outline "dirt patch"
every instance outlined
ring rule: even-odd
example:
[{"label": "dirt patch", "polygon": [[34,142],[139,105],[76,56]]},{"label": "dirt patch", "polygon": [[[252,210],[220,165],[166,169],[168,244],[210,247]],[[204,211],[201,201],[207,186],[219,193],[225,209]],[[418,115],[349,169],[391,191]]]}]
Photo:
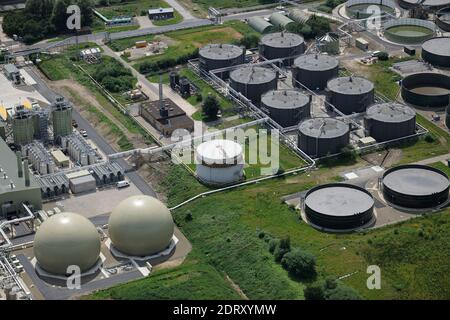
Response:
[{"label": "dirt patch", "polygon": [[171,160],[169,158],[166,154],[160,154],[158,155],[154,155],[149,159],[140,158],[133,161],[138,169],[137,171],[144,180],[149,184],[153,186],[157,186],[154,191],[157,193],[157,198],[161,200],[162,202],[167,203],[167,196],[165,188],[160,187],[165,180],[168,172],[169,172]]},{"label": "dirt patch", "polygon": [[230,284],[235,291],[236,292],[245,300],[249,300],[249,299],[238,285],[227,275],[226,274],[226,279]]}]

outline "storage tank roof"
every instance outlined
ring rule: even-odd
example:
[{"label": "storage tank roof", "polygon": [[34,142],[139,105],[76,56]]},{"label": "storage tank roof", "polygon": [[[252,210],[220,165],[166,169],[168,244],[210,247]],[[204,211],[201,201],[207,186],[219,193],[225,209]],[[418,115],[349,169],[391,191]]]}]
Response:
[{"label": "storage tank roof", "polygon": [[215,164],[234,163],[236,159],[241,160],[243,155],[243,149],[241,145],[233,141],[229,140],[216,139],[216,140],[207,141],[199,145],[196,150],[197,154],[198,160],[204,162],[208,164]]},{"label": "storage tank roof", "polygon": [[335,58],[328,55],[320,54],[306,54],[308,55],[303,55],[295,59],[294,66],[304,70],[315,71],[324,71],[333,69],[338,67],[339,61]]},{"label": "storage tank roof", "polygon": [[440,7],[446,5],[450,5],[450,0],[424,0],[423,2],[418,0],[403,0],[403,1],[411,4],[415,4],[419,5],[420,4],[424,6],[435,7]]},{"label": "storage tank roof", "polygon": [[328,185],[323,185],[313,189],[306,195],[305,203],[308,207],[318,213],[330,216],[335,216],[342,217],[353,216],[371,209],[374,205],[374,199],[367,191],[353,185],[343,184],[330,184]]},{"label": "storage tank roof", "polygon": [[64,275],[67,271],[68,265],[78,265],[82,271],[86,271],[94,265],[97,261],[99,256],[101,243],[98,232],[93,224],[86,218],[78,214],[67,212],[63,212],[52,216],[43,222],[36,233],[34,240],[34,254],[41,268],[50,273]]},{"label": "storage tank roof", "polygon": [[407,121],[415,117],[416,113],[413,109],[405,105],[397,103],[382,103],[373,105],[367,109],[366,116],[368,118],[383,122],[390,122],[397,123]]},{"label": "storage tank roof", "polygon": [[436,37],[438,38],[433,38],[428,40],[423,43],[422,48],[424,50],[425,50],[430,53],[441,56],[446,56],[450,58],[450,37]]},{"label": "storage tank roof", "polygon": [[235,70],[230,73],[230,78],[234,81],[239,83],[252,84],[258,84],[267,83],[273,81],[277,77],[276,73],[272,70],[267,68],[255,66],[249,66],[247,67],[243,67]]},{"label": "storage tank roof", "polygon": [[294,90],[273,90],[264,94],[261,98],[261,102],[265,105],[269,107],[281,109],[294,109],[303,107],[309,103],[309,97],[301,92]]},{"label": "storage tank roof", "polygon": [[235,45],[227,44],[209,44],[200,49],[199,53],[202,57],[213,60],[223,60],[234,59],[242,55],[244,49]]},{"label": "storage tank roof", "polygon": [[355,95],[360,94],[367,93],[374,90],[374,84],[370,81],[364,78],[360,77],[355,77],[351,76],[349,77],[341,77],[332,79],[328,81],[327,88],[331,91],[338,93],[350,95]]},{"label": "storage tank roof", "polygon": [[278,48],[288,48],[300,46],[304,43],[304,38],[301,36],[293,33],[283,32],[276,33],[271,33],[266,35],[261,38],[261,43],[268,46]]},{"label": "storage tank roof", "polygon": [[299,129],[302,134],[312,137],[317,138],[334,138],[342,136],[349,132],[349,126],[345,123],[336,119],[330,118],[312,118],[304,121],[299,125]]},{"label": "storage tank roof", "polygon": [[403,194],[415,196],[424,196],[442,192],[446,190],[449,186],[449,180],[444,173],[436,169],[430,167],[417,165],[408,165],[396,167],[385,173],[383,180],[383,184],[392,190]]},{"label": "storage tank roof", "polygon": [[146,195],[136,195],[128,198],[119,203],[112,212],[109,219],[108,233],[115,248],[124,253],[133,256],[148,256],[162,251],[168,247],[172,238],[174,231],[174,224],[171,213],[165,205],[157,199]]}]

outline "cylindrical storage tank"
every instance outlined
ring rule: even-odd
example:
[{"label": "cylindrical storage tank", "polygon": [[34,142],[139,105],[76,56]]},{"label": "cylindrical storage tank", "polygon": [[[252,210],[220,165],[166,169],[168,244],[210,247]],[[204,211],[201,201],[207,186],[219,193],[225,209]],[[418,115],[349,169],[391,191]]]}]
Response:
[{"label": "cylindrical storage tank", "polygon": [[382,103],[373,105],[367,109],[365,120],[365,127],[368,132],[368,135],[374,138],[378,142],[382,142],[409,136],[415,134],[416,124],[416,114],[414,110],[407,106],[397,103]]},{"label": "cylindrical storage tank", "polygon": [[189,97],[191,94],[190,87],[190,83],[188,79],[184,77],[181,77],[179,81],[180,85],[180,92],[183,97]]},{"label": "cylindrical storage tank", "polygon": [[276,12],[277,13],[273,13],[270,17],[270,21],[274,26],[283,28],[285,29],[289,24],[294,23],[294,21],[286,16],[280,13]]},{"label": "cylindrical storage tank", "polygon": [[169,247],[174,233],[174,224],[172,216],[167,207],[157,199],[146,195],[136,195],[128,198],[120,202],[113,210],[110,216],[108,224],[108,231],[113,247],[122,253],[131,256],[150,256],[161,252]]},{"label": "cylindrical storage tank", "polygon": [[445,119],[446,126],[449,130],[450,128],[450,105],[446,107],[446,121]]},{"label": "cylindrical storage tank", "polygon": [[259,105],[262,94],[270,90],[276,90],[278,85],[278,74],[271,69],[257,66],[246,66],[235,70],[230,73],[230,87],[239,92],[248,99],[252,101],[254,104]]},{"label": "cylindrical storage tank", "polygon": [[72,106],[64,104],[59,106],[53,110],[52,114],[53,128],[54,139],[56,140],[62,136],[68,135],[72,133]]},{"label": "cylindrical storage tank", "polygon": [[377,6],[380,11],[377,15],[387,15],[395,16],[396,10],[396,3],[392,0],[349,0],[344,4],[346,13],[350,18],[359,19],[364,19],[368,18],[374,14],[373,10],[371,10],[371,6]]},{"label": "cylindrical storage tank", "polygon": [[19,112],[13,117],[12,124],[12,130],[14,139],[14,143],[18,145],[24,145],[28,144],[32,142],[34,137],[34,123],[33,118],[29,112]]},{"label": "cylindrical storage tank", "polygon": [[[303,37],[293,33],[281,32],[279,33],[274,33],[268,34],[262,37],[259,46],[259,54],[268,60],[292,57],[297,56],[305,52],[305,43]],[[291,65],[294,58],[284,60],[287,65]]]},{"label": "cylindrical storage tank", "polygon": [[307,154],[312,157],[317,158],[340,153],[343,147],[347,146],[350,142],[350,130],[349,125],[339,120],[332,118],[312,118],[304,121],[299,125],[298,142],[298,147]]},{"label": "cylindrical storage tank", "polygon": [[448,177],[444,172],[432,167],[421,165],[403,165],[389,169],[383,174],[382,181],[382,185],[383,195],[386,201],[399,206],[414,209],[429,208],[436,207],[445,203],[448,199],[449,185]]},{"label": "cylindrical storage tank", "polygon": [[284,90],[270,91],[264,94],[261,99],[261,109],[267,113],[273,120],[283,127],[290,127],[299,124],[302,120],[310,117],[310,97],[300,92],[293,90]]},{"label": "cylindrical storage tank", "polygon": [[[233,45],[227,44],[210,44],[205,46],[199,50],[199,58],[200,68],[207,71],[229,67],[239,65],[244,63],[245,53],[245,48]],[[228,71],[216,74],[223,79],[228,78],[230,72]]]},{"label": "cylindrical storage tank", "polygon": [[328,81],[333,78],[338,76],[339,63],[337,59],[328,55],[318,54],[307,54],[299,57],[294,60],[292,73],[293,77],[293,85],[297,87],[301,87],[299,83],[311,90],[323,90],[326,86]]},{"label": "cylindrical storage tank", "polygon": [[273,25],[261,17],[252,17],[248,19],[248,23],[250,27],[251,27],[256,31],[262,34],[270,32],[270,31],[273,27]]},{"label": "cylindrical storage tank", "polygon": [[424,107],[444,107],[450,104],[450,77],[444,74],[434,73],[417,73],[405,77],[401,83],[401,94],[404,101],[411,104]]},{"label": "cylindrical storage tank", "polygon": [[450,7],[446,7],[438,11],[436,14],[435,22],[438,27],[442,30],[448,32],[450,32]]},{"label": "cylindrical storage tank", "polygon": [[78,214],[68,212],[64,212],[52,216],[43,222],[36,233],[34,240],[34,254],[40,267],[47,272],[57,275],[66,275],[68,267],[74,265],[78,266],[82,272],[86,272],[95,265],[99,258],[101,242],[98,232],[93,224],[86,218]]},{"label": "cylindrical storage tank", "polygon": [[431,38],[435,35],[437,27],[433,22],[419,19],[409,18],[401,18],[399,19],[393,19],[389,20],[383,24],[383,33],[386,38],[390,41],[397,43],[404,44],[415,44],[421,43]]},{"label": "cylindrical storage tank", "polygon": [[427,62],[435,66],[444,67],[450,67],[450,37],[440,37],[436,38],[433,38],[427,41],[422,44],[422,58]]},{"label": "cylindrical storage tank", "polygon": [[289,12],[288,17],[294,21],[300,23],[304,24],[309,20],[310,16],[306,13],[303,11],[298,9],[294,9]]},{"label": "cylindrical storage tank", "polygon": [[242,146],[234,141],[217,139],[205,142],[199,145],[196,149],[196,172],[197,176],[202,182],[213,185],[224,185],[236,182],[242,179],[244,166],[244,155]]},{"label": "cylindrical storage tank", "polygon": [[372,195],[363,188],[349,184],[333,183],[318,186],[308,191],[305,196],[304,201],[304,210],[307,220],[316,227],[334,230],[350,230],[363,227],[374,221],[374,200]]},{"label": "cylindrical storage tank", "polygon": [[173,90],[174,89],[179,85],[179,81],[180,77],[178,72],[174,71],[173,71],[169,73],[170,86]]},{"label": "cylindrical storage tank", "polygon": [[349,114],[365,112],[368,106],[374,103],[374,86],[372,82],[364,78],[350,76],[352,77],[341,77],[330,80],[327,85],[327,88],[330,94],[330,103],[335,106],[338,110],[347,115]]}]

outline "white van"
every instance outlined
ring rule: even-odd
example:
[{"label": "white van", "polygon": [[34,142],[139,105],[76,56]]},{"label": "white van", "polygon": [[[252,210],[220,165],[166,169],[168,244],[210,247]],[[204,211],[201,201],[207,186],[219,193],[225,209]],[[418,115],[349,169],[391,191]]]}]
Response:
[{"label": "white van", "polygon": [[118,189],[130,186],[129,182],[125,180],[117,182],[117,188],[120,188]]}]

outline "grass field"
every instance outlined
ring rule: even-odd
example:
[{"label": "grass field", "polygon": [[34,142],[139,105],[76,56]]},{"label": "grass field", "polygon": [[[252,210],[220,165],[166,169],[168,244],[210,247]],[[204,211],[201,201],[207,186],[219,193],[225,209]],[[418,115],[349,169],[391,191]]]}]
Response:
[{"label": "grass field", "polygon": [[195,3],[207,10],[211,6],[219,9],[232,8],[239,8],[248,7],[266,4],[275,3],[279,1],[273,0],[191,0]]},{"label": "grass field", "polygon": [[123,3],[115,3],[112,0],[112,5],[108,7],[99,7],[95,9],[104,16],[109,19],[116,17],[125,16],[144,16],[148,14],[148,9],[156,9],[161,7],[166,8],[170,7],[165,1],[161,0],[129,0]]}]

